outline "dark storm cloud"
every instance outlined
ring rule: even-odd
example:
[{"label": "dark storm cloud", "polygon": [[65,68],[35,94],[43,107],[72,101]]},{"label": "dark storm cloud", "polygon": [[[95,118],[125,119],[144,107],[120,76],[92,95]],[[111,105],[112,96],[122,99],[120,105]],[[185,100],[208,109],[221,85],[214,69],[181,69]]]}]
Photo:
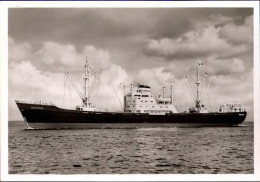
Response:
[{"label": "dark storm cloud", "polygon": [[[252,65],[252,59],[248,58],[252,52],[252,42],[250,42],[251,47],[244,43],[253,36],[240,36],[241,33],[248,33],[245,29],[246,21],[246,17],[252,17],[253,8],[113,8],[9,8],[9,36],[15,40],[17,44],[29,44],[31,47],[31,52],[34,53],[42,49],[49,42],[53,42],[66,47],[71,46],[75,47],[75,52],[82,53],[85,47],[89,45],[109,52],[112,57],[112,61],[129,71],[151,67],[155,67],[159,64],[164,65],[162,59],[171,60],[205,58],[216,55],[222,59],[231,59],[235,56],[243,58],[251,62],[247,65]],[[186,41],[196,36],[198,41]],[[179,42],[181,37],[182,44]]]},{"label": "dark storm cloud", "polygon": [[[242,72],[250,69],[253,65],[253,15],[238,18],[244,20],[237,24],[237,17],[228,17],[218,14],[209,16],[208,19],[201,20],[193,23],[194,25],[194,29],[176,38],[165,37],[160,39],[150,39],[143,51],[147,56],[163,59],[168,62],[174,62],[175,65],[179,60],[183,64],[185,60],[197,59],[209,61],[209,65],[215,66],[213,73],[218,74],[230,74],[237,71]],[[221,22],[223,26],[216,26]],[[240,69],[233,70],[234,67],[238,67]]]},{"label": "dark storm cloud", "polygon": [[112,40],[125,38],[132,35],[138,35],[145,25],[142,21],[143,18],[142,11],[135,12],[133,9],[131,15],[120,9],[112,10],[114,9],[83,9],[78,9],[11,9],[9,13],[9,35],[17,40],[26,40],[30,42],[36,42],[33,40],[37,39],[37,42],[42,42],[48,40],[50,40],[62,43],[68,43],[80,46],[87,44],[100,45],[107,45]]},{"label": "dark storm cloud", "polygon": [[175,8],[177,9],[169,8],[148,8],[150,9],[139,8],[108,9],[102,8],[76,8],[72,9],[62,8],[18,8],[20,9],[12,8],[9,11],[9,35],[18,41],[23,41],[25,40],[35,44],[41,42],[50,40],[62,43],[68,43],[76,45],[78,47],[82,46],[86,44],[90,44],[102,46],[103,45],[107,46],[116,39],[124,39],[128,37],[142,35],[147,37],[156,39],[164,37],[174,38],[188,31],[193,27],[192,22],[198,20],[203,20],[213,14],[221,14],[224,16],[230,16],[234,17],[245,16],[252,14],[252,9],[212,8]]},{"label": "dark storm cloud", "polygon": [[[79,53],[87,45],[92,45],[101,49],[110,51],[114,62],[127,69],[132,70],[145,68],[148,65],[154,65],[158,59],[154,59],[150,57],[147,58],[147,55],[153,55],[153,51],[148,51],[143,55],[142,49],[146,47],[147,40],[159,40],[164,38],[173,39],[177,39],[186,33],[204,26],[214,24],[218,25],[235,19],[237,24],[243,23],[243,18],[252,14],[252,9],[248,8],[113,8],[35,8],[11,8],[9,11],[9,36],[13,38],[17,43],[27,42],[32,46],[33,52],[41,49],[43,44],[50,41],[65,45],[73,45]],[[207,56],[210,52],[209,50],[191,51],[188,53],[182,50],[178,50],[178,56],[186,55],[189,58],[202,56]],[[227,34],[222,33],[222,37]],[[230,55],[221,55],[226,57]],[[167,55],[172,59],[173,57]]]}]

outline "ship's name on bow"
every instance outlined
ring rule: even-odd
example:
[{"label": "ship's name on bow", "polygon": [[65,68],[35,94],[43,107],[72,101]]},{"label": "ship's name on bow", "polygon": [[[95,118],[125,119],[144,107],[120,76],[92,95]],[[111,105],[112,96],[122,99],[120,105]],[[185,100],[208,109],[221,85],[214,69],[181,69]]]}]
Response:
[{"label": "ship's name on bow", "polygon": [[43,109],[43,107],[31,107],[31,109]]}]

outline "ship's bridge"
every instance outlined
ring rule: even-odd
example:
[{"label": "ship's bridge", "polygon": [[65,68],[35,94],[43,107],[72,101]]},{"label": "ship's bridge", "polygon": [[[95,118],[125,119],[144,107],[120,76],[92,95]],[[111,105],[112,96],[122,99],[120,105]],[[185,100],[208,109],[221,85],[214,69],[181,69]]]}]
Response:
[{"label": "ship's bridge", "polygon": [[143,85],[137,85],[136,89],[132,87],[129,93],[126,94],[124,98],[124,111],[126,112],[139,113],[147,113],[151,115],[164,115],[168,113],[177,113],[177,111],[175,107],[172,103],[172,98],[170,97],[167,98],[163,96],[164,97],[159,97],[151,95],[151,89],[149,86]]},{"label": "ship's bridge", "polygon": [[125,95],[130,96],[133,94],[133,97],[151,97],[151,88],[149,86],[143,85],[138,85],[136,89],[133,90],[133,93],[130,92]]},{"label": "ship's bridge", "polygon": [[134,95],[134,96],[149,97],[151,96],[151,88],[149,86],[143,85],[138,85],[138,87],[135,94]]}]

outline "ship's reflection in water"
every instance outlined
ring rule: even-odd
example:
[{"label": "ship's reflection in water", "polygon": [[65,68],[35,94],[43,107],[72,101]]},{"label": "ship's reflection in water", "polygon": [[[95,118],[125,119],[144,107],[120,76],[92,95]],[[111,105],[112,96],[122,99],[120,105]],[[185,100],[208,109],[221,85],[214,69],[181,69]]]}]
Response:
[{"label": "ship's reflection in water", "polygon": [[9,173],[12,174],[139,174],[143,173],[148,174],[191,174],[195,173],[200,174],[222,174],[253,173],[253,137],[253,122],[245,122],[246,127],[188,128],[166,128],[122,129],[101,129],[79,130],[24,130],[24,123],[19,121],[9,123]]}]

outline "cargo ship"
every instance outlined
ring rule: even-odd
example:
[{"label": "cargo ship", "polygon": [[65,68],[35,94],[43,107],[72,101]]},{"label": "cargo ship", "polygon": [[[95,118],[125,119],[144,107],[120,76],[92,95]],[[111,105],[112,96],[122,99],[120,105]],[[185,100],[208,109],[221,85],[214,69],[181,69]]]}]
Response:
[{"label": "cargo ship", "polygon": [[69,71],[66,72],[68,76],[82,100],[82,105],[76,106],[76,109],[66,109],[58,107],[52,103],[44,103],[41,101],[31,102],[19,101],[15,101],[24,119],[27,128],[32,129],[80,129],[103,128],[141,128],[146,127],[150,128],[159,127],[226,127],[237,126],[245,120],[247,113],[246,108],[239,104],[222,104],[217,112],[210,112],[201,101],[200,84],[200,67],[204,63],[198,63],[197,68],[196,91],[194,91],[194,95],[196,95],[195,106],[190,108],[188,111],[178,112],[173,101],[173,88],[171,85],[171,95],[168,97],[165,96],[165,87],[163,87],[163,94],[158,96],[152,95],[152,91],[150,86],[143,84],[134,85],[130,84],[128,90],[124,85],[124,101],[123,106],[124,110],[121,112],[110,112],[107,110],[97,108],[91,103],[90,90],[90,66],[87,59],[85,65],[83,91],[83,95],[80,91],[70,75]]}]

